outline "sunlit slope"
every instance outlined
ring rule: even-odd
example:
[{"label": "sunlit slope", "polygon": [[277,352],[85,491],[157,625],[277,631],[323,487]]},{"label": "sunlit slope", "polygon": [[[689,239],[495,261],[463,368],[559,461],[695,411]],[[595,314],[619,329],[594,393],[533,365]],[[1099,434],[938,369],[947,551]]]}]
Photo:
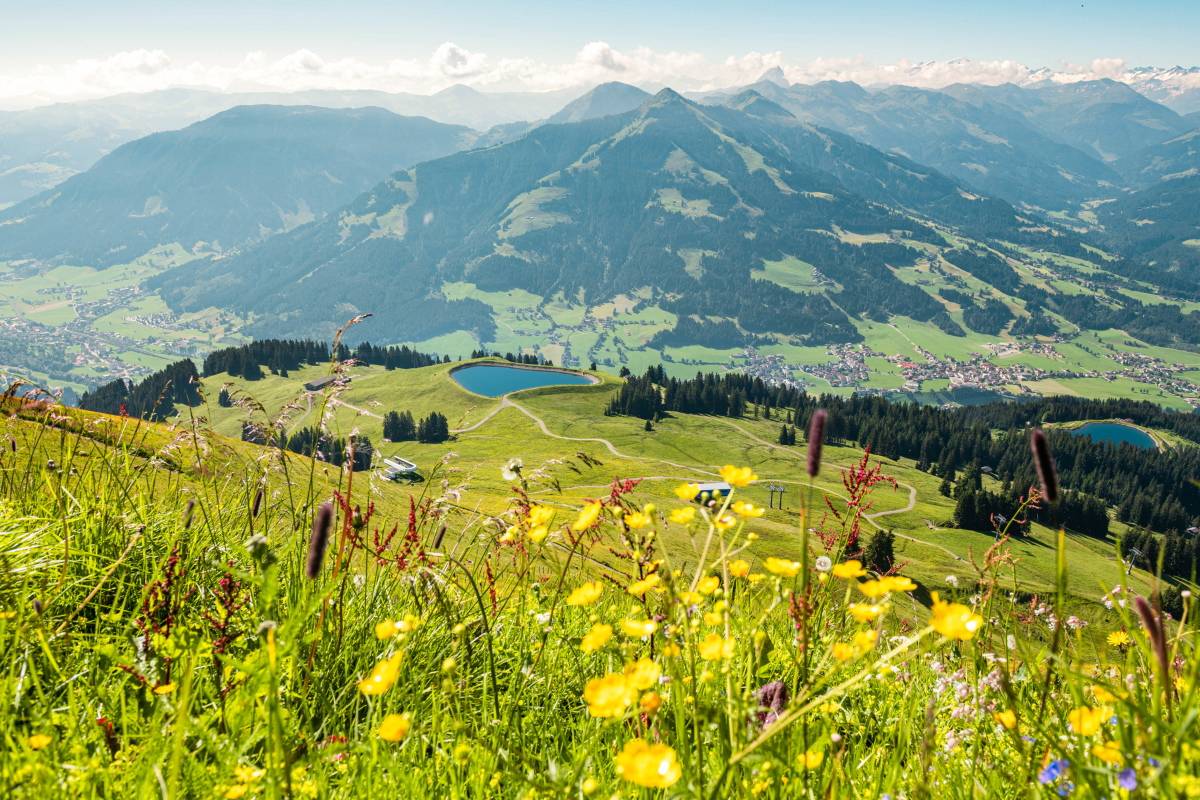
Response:
[{"label": "sunlit slope", "polygon": [[[844,500],[843,471],[857,467],[865,454],[856,447],[826,446],[823,471],[810,483],[805,470],[805,446],[778,446],[779,419],[738,419],[674,413],[646,431],[641,420],[602,413],[619,381],[599,373],[597,386],[534,389],[495,399],[473,395],[459,387],[448,374],[456,365],[444,364],[417,369],[388,371],[380,367],[352,367],[350,383],[333,396],[304,392],[303,383],[326,373],[326,367],[313,367],[252,382],[222,374],[205,378],[207,405],[183,412],[205,417],[217,431],[236,437],[243,419],[282,419],[288,431],[315,423],[323,412],[334,435],[367,434],[380,457],[397,455],[412,461],[437,485],[401,489],[416,494],[454,489],[457,506],[488,514],[500,513],[513,498],[511,484],[501,476],[502,467],[513,458],[523,461],[525,475],[539,474],[531,489],[540,500],[570,514],[586,499],[605,495],[613,478],[639,480],[634,498],[667,510],[680,504],[671,490],[681,482],[719,481],[718,468],[727,463],[752,465],[761,479],[742,493],[758,506],[769,506],[768,483],[784,487],[784,509],[769,509],[753,524],[761,536],[753,555],[797,555],[802,506],[810,506],[809,527],[842,530],[824,499]],[[897,484],[880,483],[867,499],[870,504],[860,524],[864,541],[881,528],[895,531],[897,559],[905,571],[936,589],[951,576],[968,582],[993,540],[992,535],[952,528],[954,500],[939,493],[940,479],[916,469],[912,461],[872,457]],[[1119,582],[1124,567],[1114,557],[1114,543],[1071,532],[1068,536],[1069,590],[1080,599],[1093,602]],[[1035,525],[1031,537],[1011,543],[1019,586],[1028,593],[1053,591],[1053,531]],[[391,410],[411,412],[416,419],[436,410],[447,415],[454,436],[441,444],[383,442],[382,415]],[[664,535],[685,556],[696,545],[676,526]],[[229,408],[217,406],[216,397],[224,385],[244,400]],[[1137,571],[1128,579],[1141,589],[1149,586],[1145,572]],[[1122,523],[1112,522],[1113,536],[1125,529]]]}]

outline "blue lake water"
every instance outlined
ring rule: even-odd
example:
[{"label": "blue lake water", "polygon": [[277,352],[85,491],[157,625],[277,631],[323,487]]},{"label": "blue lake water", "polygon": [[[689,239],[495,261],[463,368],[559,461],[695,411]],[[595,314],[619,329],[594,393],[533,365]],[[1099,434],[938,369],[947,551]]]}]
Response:
[{"label": "blue lake water", "polygon": [[1129,425],[1112,422],[1089,422],[1073,430],[1072,434],[1089,436],[1093,441],[1115,444],[1127,443],[1145,449],[1153,449],[1155,445],[1154,439],[1141,429]]},{"label": "blue lake water", "polygon": [[498,397],[511,392],[546,386],[573,385],[586,385],[592,383],[591,379],[582,374],[546,369],[523,368],[503,365],[482,364],[464,367],[453,371],[450,375],[461,387],[473,393],[489,397]]}]

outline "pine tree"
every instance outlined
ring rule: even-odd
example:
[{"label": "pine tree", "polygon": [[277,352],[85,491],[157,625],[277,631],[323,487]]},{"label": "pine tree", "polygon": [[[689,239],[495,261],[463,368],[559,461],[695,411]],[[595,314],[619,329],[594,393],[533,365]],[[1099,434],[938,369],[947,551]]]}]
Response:
[{"label": "pine tree", "polygon": [[875,532],[869,541],[863,557],[865,565],[870,569],[881,574],[889,572],[894,566],[894,547],[895,535],[891,530],[881,530]]}]

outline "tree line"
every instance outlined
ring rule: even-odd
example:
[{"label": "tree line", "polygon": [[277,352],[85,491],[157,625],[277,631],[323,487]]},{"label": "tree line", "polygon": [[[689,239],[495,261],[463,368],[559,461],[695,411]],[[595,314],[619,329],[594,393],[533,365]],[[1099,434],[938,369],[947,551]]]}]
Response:
[{"label": "tree line", "polygon": [[190,359],[184,359],[168,366],[135,383],[123,378],[104,384],[83,394],[79,400],[79,408],[110,414],[119,414],[155,420],[164,419],[174,415],[176,404],[195,406],[201,402],[199,379],[195,365]]},{"label": "tree line", "polygon": [[422,443],[439,443],[447,440],[450,436],[447,417],[439,412],[432,412],[417,423],[410,411],[389,411],[383,417],[383,434],[385,439],[394,442],[415,440]]},{"label": "tree line", "polygon": [[488,358],[488,357],[501,359],[516,364],[536,366],[554,366],[554,362],[539,355],[529,354],[516,354],[509,352],[502,354],[497,351],[490,352],[480,349],[472,351],[470,358],[473,359]]},{"label": "tree line", "polygon": [[315,426],[304,427],[289,434],[283,431],[269,433],[253,423],[243,422],[241,440],[260,445],[272,445],[340,467],[347,464],[353,472],[371,469],[374,456],[374,447],[369,438],[361,434],[354,434],[348,438],[332,436]]},{"label": "tree line", "polygon": [[[288,372],[309,365],[329,363],[335,357],[328,343],[314,340],[296,339],[263,339],[214,351],[206,356],[203,363],[203,375],[208,376],[224,373],[256,381],[264,376],[261,366],[265,365],[272,374],[287,376]],[[380,346],[364,341],[351,348],[343,344],[339,345],[336,355],[338,361],[353,359],[361,364],[382,366],[388,369],[408,369],[428,366],[450,361],[431,354],[425,354],[403,345]]]},{"label": "tree line", "polygon": [[[742,417],[751,406],[770,417],[774,408],[782,424],[805,428],[814,410],[824,407],[831,413],[825,434],[830,441],[853,443],[890,458],[911,458],[927,471],[951,481],[961,472],[988,468],[1002,483],[1002,495],[1010,504],[1037,481],[1029,456],[1028,427],[1086,419],[1125,419],[1144,426],[1168,430],[1200,445],[1200,416],[1172,411],[1141,401],[1057,397],[956,408],[941,408],[866,396],[811,396],[793,387],[773,385],[741,374],[700,374],[690,379],[669,378],[661,367],[653,367],[640,377],[630,376],[606,408],[606,413],[656,420],[673,411]],[[1200,447],[1189,446],[1160,450],[1099,442],[1052,427],[1047,432],[1063,484],[1081,497],[1059,509],[1084,530],[1105,530],[1096,511],[1099,504],[1081,499],[1089,497],[1116,508],[1117,519],[1158,531],[1183,531],[1200,523],[1200,487],[1193,482],[1200,474]]]}]

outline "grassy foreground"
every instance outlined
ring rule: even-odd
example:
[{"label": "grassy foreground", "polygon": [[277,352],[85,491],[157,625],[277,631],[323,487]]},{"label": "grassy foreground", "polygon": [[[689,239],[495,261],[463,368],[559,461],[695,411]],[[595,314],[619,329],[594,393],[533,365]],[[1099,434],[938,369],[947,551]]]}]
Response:
[{"label": "grassy foreground", "polygon": [[507,465],[508,503],[485,513],[436,473],[410,493],[275,451],[229,441],[198,426],[169,427],[27,405],[0,421],[0,794],[17,797],[872,797],[1200,797],[1195,600],[1188,596],[1184,619],[1171,621],[1129,587],[1114,587],[1101,619],[1108,637],[1085,636],[1067,614],[1067,544],[1059,539],[1050,592],[1032,603],[1017,598],[1007,542],[987,552],[939,596],[903,575],[867,573],[844,552],[862,507],[842,506],[842,523],[809,538],[801,516],[790,546],[754,535],[761,517],[753,468],[711,467],[739,489],[719,505],[703,508],[668,491],[651,505],[631,482],[559,494],[551,490],[574,463]]}]

